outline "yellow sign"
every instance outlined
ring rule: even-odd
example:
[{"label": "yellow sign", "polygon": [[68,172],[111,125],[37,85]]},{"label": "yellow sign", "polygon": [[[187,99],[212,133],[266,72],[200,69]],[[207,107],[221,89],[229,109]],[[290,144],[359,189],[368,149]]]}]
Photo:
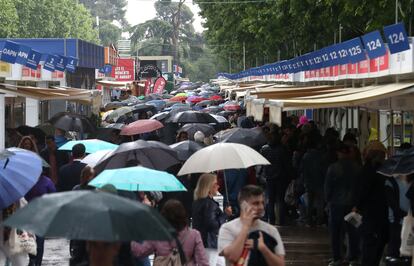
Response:
[{"label": "yellow sign", "polygon": [[12,65],[8,63],[2,62],[0,62],[0,77],[11,77]]}]

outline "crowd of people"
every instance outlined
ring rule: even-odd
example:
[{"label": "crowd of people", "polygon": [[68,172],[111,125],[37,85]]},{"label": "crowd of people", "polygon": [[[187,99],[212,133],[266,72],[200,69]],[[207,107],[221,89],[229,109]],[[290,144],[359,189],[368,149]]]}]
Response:
[{"label": "crowd of people", "polygon": [[[165,193],[155,192],[133,192],[117,191],[113,186],[102,190],[135,200],[158,209],[177,232],[175,240],[170,242],[148,241],[104,245],[100,243],[72,240],[70,244],[71,265],[151,265],[149,255],[154,255],[153,265],[170,265],[165,261],[178,259],[186,265],[246,265],[244,261],[249,261],[248,265],[284,265],[285,250],[280,234],[275,226],[291,225],[313,227],[328,227],[332,252],[332,259],[329,265],[379,265],[384,253],[388,260],[405,260],[399,253],[402,220],[414,202],[414,190],[411,186],[412,176],[405,176],[397,178],[381,176],[377,171],[387,157],[387,150],[379,141],[372,141],[360,152],[357,139],[352,133],[347,133],[341,140],[339,132],[330,127],[322,134],[315,122],[293,116],[286,118],[282,127],[266,123],[255,123],[251,118],[245,118],[240,122],[241,113],[236,113],[228,119],[234,127],[258,128],[267,138],[266,145],[254,147],[272,164],[244,169],[229,169],[212,173],[178,177],[187,188],[186,192]],[[85,147],[82,143],[73,146],[71,153],[57,149],[67,141],[62,130],[56,129],[56,136],[46,136],[44,147],[40,147],[34,136],[23,136],[18,147],[38,153],[47,162],[37,183],[22,200],[3,210],[3,219],[9,216],[18,208],[37,197],[50,193],[74,190],[87,190],[96,189],[87,185],[95,176],[94,169],[81,161],[85,156]],[[37,256],[28,255],[9,256],[4,245],[0,245],[0,249],[13,265],[42,265],[44,238],[37,236]],[[181,130],[176,137],[177,142],[187,140],[191,137],[202,146],[208,146],[214,142],[213,138],[199,131],[192,136]],[[362,216],[362,224],[358,227],[343,218],[350,214]],[[214,200],[219,193],[224,196],[224,207]],[[10,235],[6,227],[2,235],[4,244]],[[180,167],[173,167],[167,170],[176,175]],[[347,251],[345,256],[343,245],[346,233]],[[143,137],[152,139],[157,136],[147,134]],[[120,144],[120,138],[113,138],[113,142]],[[99,249],[106,256],[97,256]],[[403,148],[411,148],[406,143]]]}]

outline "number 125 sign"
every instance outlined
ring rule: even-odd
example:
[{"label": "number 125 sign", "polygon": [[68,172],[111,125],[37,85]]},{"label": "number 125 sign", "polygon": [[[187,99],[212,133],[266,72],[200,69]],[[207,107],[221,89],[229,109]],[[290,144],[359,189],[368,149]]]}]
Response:
[{"label": "number 125 sign", "polygon": [[399,24],[396,24],[384,27],[384,32],[389,48],[391,54],[392,54],[404,51],[410,49],[407,34],[404,25],[401,23],[397,23]]}]

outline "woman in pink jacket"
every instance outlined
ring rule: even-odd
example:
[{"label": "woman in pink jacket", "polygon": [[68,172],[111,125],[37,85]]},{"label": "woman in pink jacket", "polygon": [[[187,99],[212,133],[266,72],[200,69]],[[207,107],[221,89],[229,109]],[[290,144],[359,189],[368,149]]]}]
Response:
[{"label": "woman in pink jacket", "polygon": [[[161,213],[171,225],[175,228],[178,233],[178,240],[181,244],[186,261],[186,266],[209,266],[208,259],[206,255],[204,246],[200,234],[197,230],[189,228],[187,222],[187,217],[185,209],[181,202],[174,200],[168,200],[164,205],[161,211]],[[175,241],[167,242],[169,241],[145,241],[141,244],[137,242],[131,242],[131,250],[133,255],[137,257],[144,257],[154,253],[157,256],[168,256],[177,246]]]}]

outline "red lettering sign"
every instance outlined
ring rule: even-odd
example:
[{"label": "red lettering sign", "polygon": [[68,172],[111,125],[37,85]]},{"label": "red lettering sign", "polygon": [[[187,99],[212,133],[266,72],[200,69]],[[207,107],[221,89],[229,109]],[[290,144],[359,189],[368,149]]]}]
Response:
[{"label": "red lettering sign", "polygon": [[116,81],[134,81],[135,79],[135,63],[134,59],[120,59],[122,58],[118,59],[118,65],[112,68],[111,77],[115,78]]},{"label": "red lettering sign", "polygon": [[369,62],[366,58],[366,60],[364,60],[358,63],[358,74],[363,74],[368,73],[369,67]]},{"label": "red lettering sign", "polygon": [[166,85],[167,82],[166,81],[163,77],[159,77],[156,81],[154,85],[153,93],[154,92],[156,94],[162,94]]}]

